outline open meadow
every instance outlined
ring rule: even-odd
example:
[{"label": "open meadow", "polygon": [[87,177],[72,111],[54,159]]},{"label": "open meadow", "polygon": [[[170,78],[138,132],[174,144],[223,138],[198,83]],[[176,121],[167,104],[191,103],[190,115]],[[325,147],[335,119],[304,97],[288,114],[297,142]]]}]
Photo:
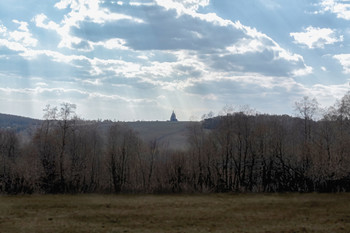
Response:
[{"label": "open meadow", "polygon": [[21,196],[0,196],[0,232],[257,232],[261,233],[274,232],[328,232],[350,232],[350,194],[208,194],[204,195],[43,195]]}]

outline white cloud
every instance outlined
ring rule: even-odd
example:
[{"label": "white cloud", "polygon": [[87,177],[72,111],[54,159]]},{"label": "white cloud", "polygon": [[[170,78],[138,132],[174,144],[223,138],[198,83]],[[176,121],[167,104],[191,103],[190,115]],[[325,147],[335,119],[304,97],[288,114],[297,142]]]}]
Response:
[{"label": "white cloud", "polygon": [[88,95],[88,93],[75,89],[59,88],[50,88],[39,86],[38,86],[34,88],[0,88],[0,91],[9,94],[17,93],[21,94],[34,95],[32,96],[40,95],[44,93],[48,93],[48,92],[52,93],[56,93],[56,95],[59,95],[63,93],[69,93],[76,92],[74,93],[84,94]]},{"label": "white cloud", "polygon": [[137,18],[124,14],[114,13],[110,12],[107,8],[100,8],[100,1],[92,0],[62,0],[54,5],[59,9],[71,8],[71,12],[67,15],[69,15],[66,19],[66,23],[72,25],[76,25],[79,21],[90,20],[96,23],[104,23],[109,21],[128,20],[134,21],[140,23],[144,22]]},{"label": "white cloud", "polygon": [[128,103],[149,103],[154,102],[154,100],[143,98],[145,99],[137,98],[131,98],[114,94],[106,94],[98,92],[90,92],[78,89],[72,88],[56,88],[42,87],[45,85],[40,85],[34,88],[4,88],[0,87],[0,91],[8,95],[16,94],[20,94],[32,96],[38,96],[36,97],[44,96],[48,93],[52,93],[52,98],[57,98],[61,96],[70,95],[76,95],[83,96],[89,99],[96,99],[115,100],[122,101]]},{"label": "white cloud", "polygon": [[7,31],[7,29],[4,25],[0,24],[0,34],[5,34]]},{"label": "white cloud", "polygon": [[156,4],[163,7],[167,10],[176,10],[178,16],[184,15],[184,14],[192,16],[194,18],[198,18],[204,21],[211,22],[218,25],[225,26],[231,25],[232,26],[239,26],[240,24],[241,23],[236,24],[229,20],[225,20],[220,17],[215,13],[209,13],[205,14],[197,13],[196,10],[201,6],[203,7],[209,5],[209,1],[205,0],[155,0]]},{"label": "white cloud", "polygon": [[140,1],[131,1],[128,3],[132,6],[150,6],[154,5],[154,2]]},{"label": "white cloud", "polygon": [[13,20],[14,23],[19,24],[19,25],[18,29],[25,32],[29,32],[28,25],[28,23],[26,22],[15,20]]},{"label": "white cloud", "polygon": [[14,31],[9,33],[10,38],[15,41],[20,42],[25,46],[35,47],[36,46],[38,41],[36,39],[32,38],[30,33],[26,32],[18,31]]},{"label": "white cloud", "polygon": [[0,39],[0,46],[6,47],[11,50],[16,51],[24,51],[28,50],[22,45],[22,43],[15,42],[4,39]]},{"label": "white cloud", "polygon": [[322,9],[319,13],[329,12],[333,13],[337,15],[337,18],[341,18],[346,20],[350,20],[350,5],[349,1],[345,0],[323,0],[320,4],[320,5],[322,8]]},{"label": "white cloud", "polygon": [[155,101],[150,99],[132,98],[128,98],[123,96],[117,95],[109,95],[93,92],[95,93],[88,93],[89,98],[93,99],[96,98],[110,100],[118,100],[123,101],[129,103],[134,103],[138,104],[147,103],[151,103]]},{"label": "white cloud", "polygon": [[324,107],[333,105],[337,99],[339,99],[345,95],[349,90],[349,84],[348,79],[346,82],[341,84],[331,85],[316,84],[312,86],[309,88],[305,88],[306,93],[304,94],[307,95],[311,95],[317,98],[317,99]]},{"label": "white cloud", "polygon": [[[50,18],[44,14],[37,14],[33,20],[37,27],[51,30],[45,33],[57,33],[62,38],[58,47],[76,49],[78,44],[86,44],[80,51],[37,49],[27,47],[20,40],[0,39],[0,44],[18,53],[31,68],[29,76],[33,75],[44,77],[41,81],[32,82],[30,87],[38,87],[31,89],[27,88],[24,92],[35,99],[37,94],[42,99],[47,94],[58,99],[67,98],[71,95],[74,102],[83,101],[75,96],[81,96],[87,101],[94,100],[103,104],[117,101],[129,104],[153,103],[158,100],[166,103],[168,109],[171,97],[176,104],[207,109],[211,107],[200,103],[214,103],[223,105],[223,100],[234,100],[236,97],[245,102],[244,98],[260,98],[271,95],[282,96],[285,92],[303,89],[294,82],[292,76],[311,74],[312,68],[306,65],[302,56],[285,49],[267,35],[237,21],[225,20],[215,13],[201,14],[197,10],[208,5],[209,1],[192,0],[182,1],[178,0],[160,1],[164,8],[141,1],[141,5],[113,3],[110,10],[103,8],[99,1],[88,1],[66,0],[57,2],[56,7],[63,10],[57,16]],[[37,74],[34,67],[42,60],[46,64],[64,68],[68,77],[63,76],[52,78],[55,82],[46,80],[45,72]],[[28,25],[19,23],[18,31],[25,32]],[[62,21],[51,21],[60,17],[65,13]],[[63,85],[62,79],[71,83]],[[165,6],[168,1],[174,4]],[[175,7],[179,14],[174,13]],[[138,14],[141,10],[145,14]],[[125,13],[119,14],[113,11]],[[4,33],[8,33],[5,27]]]},{"label": "white cloud", "polygon": [[350,54],[337,54],[339,55],[334,55],[333,58],[337,59],[343,67],[345,73],[350,73]]},{"label": "white cloud", "polygon": [[73,61],[81,61],[85,60],[89,61],[90,59],[85,56],[81,55],[65,55],[59,52],[50,50],[40,50],[26,49],[22,50],[21,49],[22,53],[20,55],[25,58],[28,59],[34,59],[41,55],[44,55],[48,57],[52,58],[53,61],[60,63],[65,63],[69,64]]},{"label": "white cloud", "polygon": [[297,54],[294,54],[282,48],[274,41],[270,38],[264,34],[258,32],[254,32],[254,29],[250,29],[250,35],[252,35],[252,38],[243,38],[233,45],[226,48],[230,53],[234,54],[243,55],[249,53],[262,53],[269,50],[273,53],[273,59],[276,60],[283,59],[281,60],[286,60],[290,62],[294,62],[303,61],[303,57]]},{"label": "white cloud", "polygon": [[199,7],[204,7],[208,6],[210,1],[208,0],[174,0],[174,2],[177,2],[181,4],[186,8],[190,8],[192,10],[196,10],[194,11],[198,10]]},{"label": "white cloud", "polygon": [[[110,23],[105,16],[104,23],[100,22],[98,14],[107,15],[118,14],[110,10],[118,12],[125,6],[108,9],[104,8],[95,2],[71,0],[62,2],[56,6],[63,9],[70,7],[71,10],[60,24],[58,31],[62,39],[58,46],[60,48],[66,47],[83,51],[91,51],[99,49],[95,46],[102,46],[107,49],[126,50],[133,53],[127,57],[145,58],[143,51],[153,51],[162,50],[166,54],[173,55],[172,51],[181,50],[194,51],[197,63],[204,63],[214,69],[219,68],[220,62],[227,63],[221,65],[221,69],[230,71],[273,73],[279,75],[309,73],[310,69],[305,64],[302,56],[291,52],[285,49],[265,34],[258,31],[254,28],[242,25],[239,21],[235,22],[221,18],[215,13],[200,14],[194,9],[207,6],[210,1],[192,0],[183,1],[167,0],[155,0],[153,4],[157,3],[159,6],[142,5],[134,7],[137,12],[141,7],[144,12],[151,11],[146,18],[143,14],[133,14],[134,0],[127,7],[130,19],[141,17],[139,22],[147,22],[142,24],[126,23],[131,30],[127,30],[117,22]],[[142,73],[152,69],[151,77],[155,78],[184,73],[184,78],[187,74],[163,62],[142,66]],[[47,18],[39,14],[36,18],[37,24],[42,27],[48,27]],[[107,67],[100,67],[94,66],[94,75],[103,74]],[[195,67],[191,65],[193,69],[202,72],[207,72],[206,69]],[[133,72],[127,72],[127,77],[134,76]],[[144,39],[138,32],[146,33]],[[168,27],[173,27],[174,31],[167,31]],[[218,55],[221,62],[214,61]],[[169,15],[164,12],[164,10],[169,10]],[[85,6],[81,6],[81,2],[85,2]],[[176,9],[177,15],[172,14]],[[178,27],[183,28],[177,32]],[[192,64],[193,59],[187,63]],[[135,73],[141,73],[138,69]],[[235,57],[229,56],[238,55]]]},{"label": "white cloud", "polygon": [[55,4],[55,7],[59,9],[63,9],[67,8],[70,4],[74,4],[76,2],[73,0],[62,0],[58,2]]},{"label": "white cloud", "polygon": [[[176,51],[168,50],[159,53],[160,57],[173,55],[177,60],[171,62],[158,60],[138,63],[139,62],[128,62],[116,59],[91,58],[83,55],[65,55],[56,51],[27,49],[22,47],[15,50],[23,52],[20,55],[27,59],[33,59],[41,55],[47,56],[56,62],[69,64],[90,73],[91,77],[86,83],[97,84],[96,79],[101,76],[116,77],[122,77],[126,79],[134,79],[137,84],[147,84],[158,87],[163,90],[182,90],[196,85],[206,80],[218,80],[222,78],[240,76],[244,73],[250,72],[250,67],[240,68],[247,66],[244,62],[235,68],[231,65],[237,61],[229,61],[232,69],[228,70],[218,70],[213,63],[217,50],[206,54],[201,51],[181,50]],[[253,71],[254,75],[267,76],[259,74],[265,72],[279,65],[278,61],[281,60],[284,67],[280,69],[286,68],[285,74],[304,75],[312,71],[312,69],[304,65],[301,55],[293,54],[280,47],[276,42],[264,34],[257,31],[256,29],[244,26],[240,23],[222,19],[214,14],[204,14],[193,13],[195,18],[199,18],[207,22],[210,28],[214,25],[219,26],[232,33],[237,31],[242,34],[243,38],[233,45],[219,51],[219,54],[230,54],[235,49],[237,53],[254,65],[261,62],[261,55],[267,54],[268,59],[266,62],[267,66],[262,66],[263,71],[258,69]],[[116,38],[100,42],[90,42],[93,46],[100,45],[110,49],[126,49],[126,39]],[[49,29],[58,26],[58,24],[50,24],[55,26],[49,27],[50,22],[45,15],[38,15],[35,19],[36,25]],[[133,51],[136,57],[144,55],[144,51]],[[244,56],[251,52],[253,56]],[[63,30],[64,26],[60,26],[59,30]],[[13,43],[7,47],[14,47]],[[77,63],[84,64],[79,67]],[[80,42],[81,38],[75,37]]]},{"label": "white cloud", "polygon": [[217,100],[218,99],[217,95],[211,94],[207,94],[209,95],[204,95],[202,98],[202,99],[207,100]]},{"label": "white cloud", "polygon": [[313,68],[309,66],[304,67],[306,68],[295,70],[292,72],[293,76],[305,76],[311,74],[312,74],[313,70]]},{"label": "white cloud", "polygon": [[47,23],[44,22],[48,20],[48,19],[46,15],[44,14],[39,14],[34,17],[34,20],[36,24],[36,26],[42,28],[52,30],[59,30],[60,26],[56,23],[52,21],[50,21]]},{"label": "white cloud", "polygon": [[96,79],[94,80],[82,80],[83,83],[85,83],[95,86],[101,86],[102,84],[101,80],[100,79]]},{"label": "white cloud", "polygon": [[79,27],[80,22],[88,21],[99,24],[103,24],[107,22],[123,20],[128,20],[137,23],[144,23],[141,19],[124,14],[114,13],[110,12],[109,9],[100,7],[100,1],[92,0],[61,0],[55,4],[55,7],[59,9],[65,9],[70,8],[71,11],[66,15],[62,21],[58,24],[52,21],[45,23],[48,19],[46,15],[42,14],[35,16],[34,20],[37,26],[43,28],[52,30],[56,30],[61,37],[61,41],[58,46],[60,48],[67,48],[80,50],[85,51],[90,51],[93,49],[89,47],[76,47],[84,42],[81,38],[71,35],[71,27]]},{"label": "white cloud", "polygon": [[324,48],[325,45],[334,44],[334,43],[343,41],[343,36],[341,36],[337,37],[336,32],[335,30],[328,28],[321,28],[309,26],[305,30],[305,32],[298,32],[290,33],[290,36],[294,38],[294,42],[298,44],[302,44],[307,46],[309,49],[320,48]]},{"label": "white cloud", "polygon": [[113,39],[108,40],[104,42],[92,43],[94,46],[97,45],[102,46],[108,49],[114,49],[125,50],[129,49],[125,46],[126,42],[124,39],[117,38],[113,38]]},{"label": "white cloud", "polygon": [[262,41],[255,39],[254,39],[243,38],[233,45],[226,48],[228,51],[234,54],[243,54],[251,52],[255,53],[256,52],[261,52],[265,49],[265,45],[262,42]]},{"label": "white cloud", "polygon": [[35,84],[37,85],[35,86],[46,87],[49,85],[47,83],[43,82],[39,82]]},{"label": "white cloud", "polygon": [[[107,72],[112,72],[118,75],[126,77],[135,77],[140,73],[140,69],[141,65],[136,63],[115,59],[108,59],[90,58],[86,56],[82,55],[66,55],[62,53],[56,51],[50,50],[36,50],[28,48],[22,45],[22,43],[9,41],[5,39],[0,39],[0,46],[4,46],[11,50],[15,51],[20,52],[19,55],[28,60],[33,60],[42,55],[49,57],[53,61],[60,63],[68,64],[79,69],[84,69],[89,71],[90,75],[95,76],[101,75]],[[87,63],[82,67],[75,64],[75,62],[79,61],[84,61]]]},{"label": "white cloud", "polygon": [[145,60],[149,59],[149,57],[145,55],[140,55],[136,57],[143,60]]},{"label": "white cloud", "polygon": [[28,47],[35,47],[37,44],[38,40],[34,38],[33,37],[28,28],[28,24],[29,23],[16,20],[13,20],[14,23],[19,24],[18,30],[13,31],[9,31],[8,34],[9,41],[13,41],[21,43],[25,46]]}]

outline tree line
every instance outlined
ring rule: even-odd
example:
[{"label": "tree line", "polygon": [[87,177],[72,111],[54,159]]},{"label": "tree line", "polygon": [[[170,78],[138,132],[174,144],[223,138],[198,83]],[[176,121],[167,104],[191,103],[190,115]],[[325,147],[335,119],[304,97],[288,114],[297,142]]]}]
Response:
[{"label": "tree line", "polygon": [[242,111],[229,111],[225,115],[214,117],[211,112],[208,118],[188,126],[188,141],[189,147],[184,150],[170,150],[155,139],[147,142],[141,140],[135,132],[124,124],[119,122],[111,122],[107,124],[97,121],[84,121],[75,116],[76,105],[63,103],[59,108],[48,106],[44,109],[44,119],[29,137],[22,137],[12,129],[0,129],[0,192],[9,194],[30,193],[146,193],[219,192],[335,192],[350,191],[350,92],[332,106],[323,111],[321,115],[317,100],[305,97],[294,104],[298,117],[259,114],[249,109]]}]

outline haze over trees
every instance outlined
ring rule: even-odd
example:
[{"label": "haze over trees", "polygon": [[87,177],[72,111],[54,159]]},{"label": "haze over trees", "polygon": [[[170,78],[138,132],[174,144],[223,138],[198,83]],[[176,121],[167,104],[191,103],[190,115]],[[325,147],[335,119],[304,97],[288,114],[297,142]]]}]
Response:
[{"label": "haze over trees", "polygon": [[[226,108],[226,115],[214,117],[212,112],[204,116],[202,121],[189,123],[188,130],[188,148],[171,149],[157,140],[143,141],[134,130],[119,122],[111,122],[107,125],[99,121],[85,121],[78,118],[75,113],[76,105],[63,103],[59,108],[48,106],[44,109],[44,119],[34,132],[24,136],[11,129],[5,128],[0,129],[0,192],[12,194],[23,193],[122,193],[126,192],[143,193],[186,192],[332,192],[350,191],[350,95],[350,91],[333,106],[321,111],[316,100],[305,97],[295,103],[295,110],[299,117],[258,114],[249,108],[236,112]],[[177,124],[175,121],[168,124]]]}]

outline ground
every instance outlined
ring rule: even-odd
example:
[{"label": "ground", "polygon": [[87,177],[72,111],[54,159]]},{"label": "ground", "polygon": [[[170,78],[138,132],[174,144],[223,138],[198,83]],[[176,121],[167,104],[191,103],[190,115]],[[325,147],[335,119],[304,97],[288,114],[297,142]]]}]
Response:
[{"label": "ground", "polygon": [[0,232],[238,232],[273,233],[322,232],[350,232],[350,194],[207,194],[203,195],[43,195],[21,196],[0,196]]}]

